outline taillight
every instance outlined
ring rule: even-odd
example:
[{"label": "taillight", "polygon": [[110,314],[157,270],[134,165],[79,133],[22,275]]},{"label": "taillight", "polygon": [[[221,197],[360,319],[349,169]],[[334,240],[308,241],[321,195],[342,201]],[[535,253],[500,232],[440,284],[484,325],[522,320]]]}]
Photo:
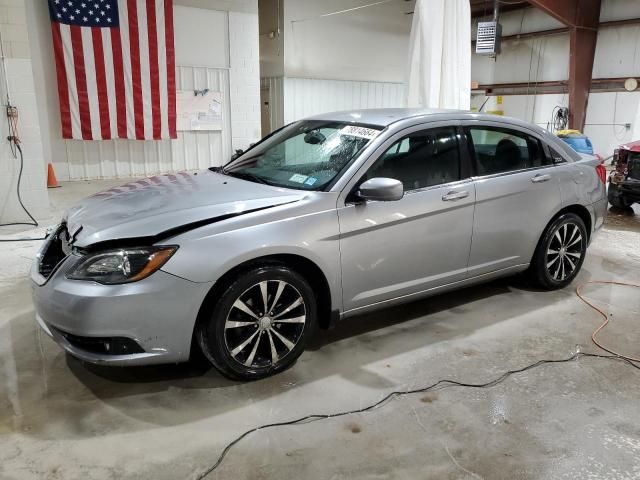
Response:
[{"label": "taillight", "polygon": [[606,178],[607,174],[606,169],[604,165],[604,163],[600,163],[595,167],[598,176],[603,183],[606,183]]}]

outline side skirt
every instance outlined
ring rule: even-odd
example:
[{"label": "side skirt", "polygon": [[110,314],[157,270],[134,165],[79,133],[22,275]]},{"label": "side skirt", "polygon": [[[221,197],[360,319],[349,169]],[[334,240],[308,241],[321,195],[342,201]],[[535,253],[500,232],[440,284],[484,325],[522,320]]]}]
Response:
[{"label": "side skirt", "polygon": [[524,271],[529,267],[529,263],[513,266],[469,278],[418,292],[413,293],[378,302],[346,311],[340,314],[340,320],[353,316],[380,309],[409,302],[465,287],[490,281],[495,279],[512,275]]}]

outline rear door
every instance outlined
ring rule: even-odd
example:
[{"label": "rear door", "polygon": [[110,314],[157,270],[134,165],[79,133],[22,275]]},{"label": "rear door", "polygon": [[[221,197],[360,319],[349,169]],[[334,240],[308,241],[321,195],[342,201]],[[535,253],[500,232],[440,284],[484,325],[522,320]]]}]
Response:
[{"label": "rear door", "polygon": [[543,147],[542,142],[533,134],[524,130],[507,128],[502,123],[473,124],[465,127],[471,157],[475,171],[476,205],[473,223],[473,238],[468,266],[469,277],[529,263],[541,234],[555,212],[561,209],[560,185],[556,169]]},{"label": "rear door", "polygon": [[[395,135],[379,149],[346,189],[343,207],[338,208],[341,236],[340,243],[345,311],[352,310],[401,297],[410,296],[441,285],[465,279],[471,239],[475,190],[467,169],[462,167],[459,131],[454,127],[426,128],[422,126],[409,129]],[[405,195],[400,201],[356,203],[349,193],[354,191],[361,182],[374,177],[396,178],[404,183]]]}]

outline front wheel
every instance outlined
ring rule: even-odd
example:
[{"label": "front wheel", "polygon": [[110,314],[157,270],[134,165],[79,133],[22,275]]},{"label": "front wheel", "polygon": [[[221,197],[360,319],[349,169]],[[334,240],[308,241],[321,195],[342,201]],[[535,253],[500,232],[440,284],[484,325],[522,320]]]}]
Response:
[{"label": "front wheel", "polygon": [[196,333],[198,342],[203,353],[220,372],[229,378],[241,380],[254,380],[266,377],[288,368],[302,354],[307,340],[315,329],[317,312],[315,296],[307,281],[298,273],[283,265],[267,265],[257,267],[238,276],[225,290],[215,305],[209,318],[200,325]]},{"label": "front wheel", "polygon": [[567,213],[560,216],[548,226],[538,245],[530,267],[530,275],[538,286],[550,290],[564,288],[577,276],[583,264],[587,247],[587,232],[584,222],[577,214]]}]

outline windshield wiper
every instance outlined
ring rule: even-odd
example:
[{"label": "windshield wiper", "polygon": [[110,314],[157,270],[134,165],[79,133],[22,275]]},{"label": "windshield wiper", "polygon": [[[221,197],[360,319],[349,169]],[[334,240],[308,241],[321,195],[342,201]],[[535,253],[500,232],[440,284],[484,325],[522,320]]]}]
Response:
[{"label": "windshield wiper", "polygon": [[254,174],[246,172],[233,172],[227,171],[223,173],[233,177],[264,184],[269,185],[273,185],[263,178]]}]

